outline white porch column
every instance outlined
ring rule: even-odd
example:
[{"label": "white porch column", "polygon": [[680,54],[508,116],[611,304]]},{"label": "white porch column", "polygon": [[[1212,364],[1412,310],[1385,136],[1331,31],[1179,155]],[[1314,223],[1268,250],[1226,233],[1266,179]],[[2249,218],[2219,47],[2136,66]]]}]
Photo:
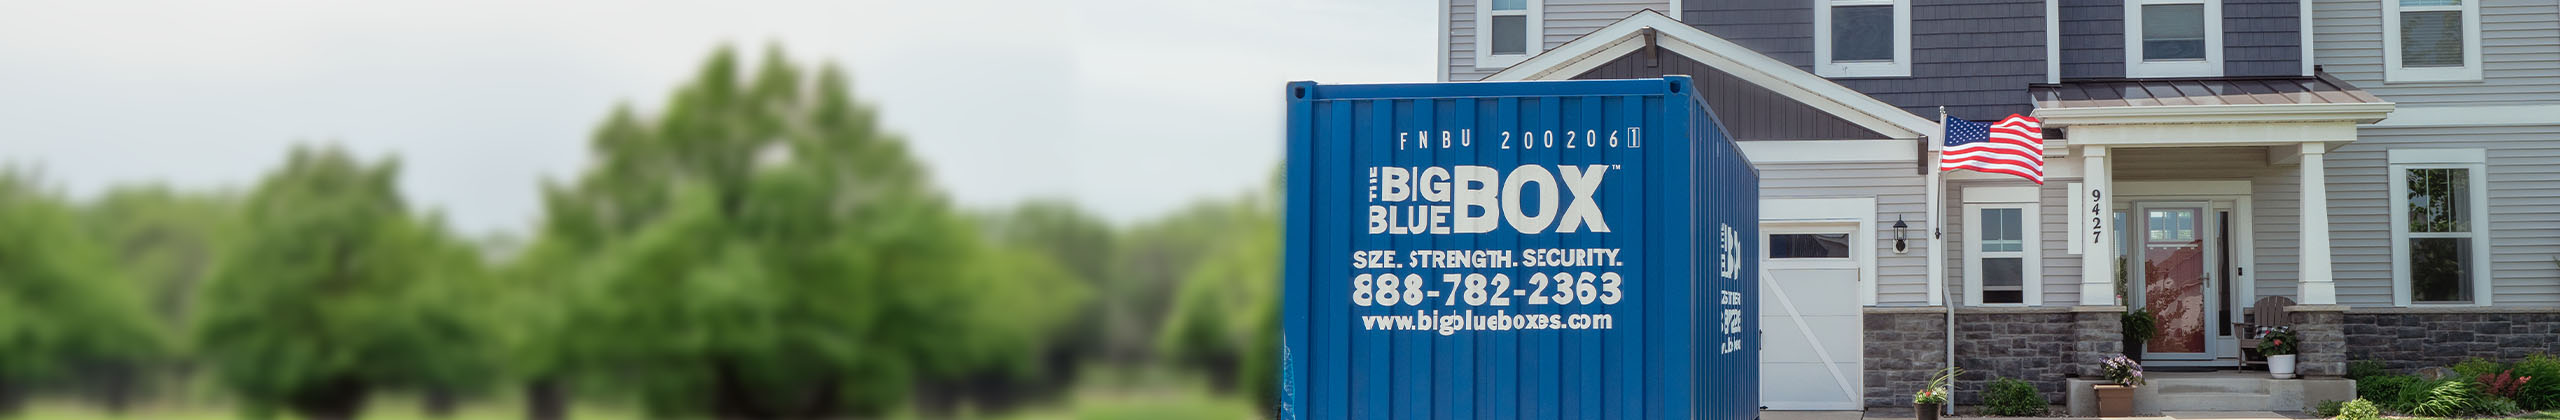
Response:
[{"label": "white porch column", "polygon": [[2330,225],[2327,213],[2325,178],[2325,144],[2316,142],[2300,143],[2300,228],[2299,305],[2333,305],[2337,303],[2331,260]]},{"label": "white porch column", "polygon": [[2116,258],[2113,236],[2117,229],[2112,225],[2111,167],[2108,163],[2108,147],[2099,145],[2091,145],[2080,148],[2083,161],[2083,181],[2088,191],[2072,199],[2083,200],[2087,213],[2072,216],[2087,218],[2087,231],[2072,233],[2074,240],[2084,241],[2079,305],[2095,306],[2120,304],[2115,301],[2113,282],[2115,278]]}]

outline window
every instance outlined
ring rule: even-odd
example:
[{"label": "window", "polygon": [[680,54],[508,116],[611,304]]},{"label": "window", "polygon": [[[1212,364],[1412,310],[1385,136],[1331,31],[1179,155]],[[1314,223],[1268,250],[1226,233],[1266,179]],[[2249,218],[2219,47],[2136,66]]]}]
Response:
[{"label": "window", "polygon": [[1910,35],[1909,0],[1816,0],[1816,74],[1826,77],[1906,77],[1910,75],[1909,43]]},{"label": "window", "polygon": [[1816,234],[1790,234],[1769,234],[1768,251],[1771,259],[1830,258],[1851,258],[1849,251],[1850,235],[1846,233]]},{"label": "window", "polygon": [[2126,5],[2126,27],[2130,29],[2126,41],[2126,69],[2128,77],[2199,77],[2218,76],[2222,74],[2222,32],[2220,0],[2127,0]]},{"label": "window", "polygon": [[2040,223],[2038,204],[2038,189],[2034,187],[1976,187],[1965,189],[1963,224],[1969,244],[1958,247],[1963,252],[1966,300],[1968,305],[2038,305],[2042,303],[2041,290]]},{"label": "window", "polygon": [[2396,304],[2489,304],[2489,226],[2487,222],[2484,153],[2478,149],[2437,149],[2433,150],[2395,150],[2390,153],[2390,195],[2394,197],[2392,209],[2395,298]]},{"label": "window", "polygon": [[1475,67],[1489,69],[1507,68],[1541,51],[1542,6],[1538,0],[1481,0],[1476,3],[1478,17],[1475,44]]},{"label": "window", "polygon": [[2385,82],[2422,82],[2477,81],[2481,79],[2479,10],[2476,0],[2384,0]]}]

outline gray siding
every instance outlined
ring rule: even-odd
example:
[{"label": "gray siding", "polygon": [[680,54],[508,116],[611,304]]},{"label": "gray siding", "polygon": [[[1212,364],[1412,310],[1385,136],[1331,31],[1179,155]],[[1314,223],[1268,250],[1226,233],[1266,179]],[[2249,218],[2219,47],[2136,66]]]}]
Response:
[{"label": "gray siding", "polygon": [[2301,60],[2300,5],[2299,0],[2223,0],[2224,56],[2224,76],[2302,76]]},{"label": "gray siding", "polygon": [[2560,100],[2560,9],[2550,0],[2481,0],[2483,82],[2468,83],[2384,83],[2381,3],[2376,0],[2314,0],[2316,60],[2326,71],[2393,102],[2404,104],[2523,102],[2547,102]]},{"label": "gray siding", "polygon": [[[1541,2],[1543,24],[1541,52],[1554,48],[1643,10],[1668,10],[1669,0],[1654,1],[1628,0],[1545,0]],[[1476,0],[1449,0],[1447,10],[1442,11],[1449,24],[1447,36],[1448,48],[1448,62],[1443,69],[1451,81],[1476,81],[1501,71],[1497,68],[1481,69],[1475,66],[1475,38],[1477,29]]]},{"label": "gray siding", "polygon": [[[1921,306],[1927,304],[1926,256],[1931,253],[1919,232],[1925,232],[1925,193],[1924,178],[1913,174],[1913,162],[1877,162],[1873,163],[1764,163],[1756,165],[1762,176],[1762,198],[1814,198],[1875,197],[1877,204],[1876,256],[1879,306]],[[1911,243],[1908,253],[1896,254],[1890,249],[1894,232],[1890,226],[1898,216],[1910,224]]]},{"label": "gray siding", "polygon": [[[1939,105],[1960,118],[1991,119],[2030,111],[2024,85],[2044,81],[2044,9],[2040,0],[1916,0],[1912,7],[1912,78],[1840,78],[1833,81],[1920,116],[1934,118]],[[1813,61],[1813,4],[1800,0],[1687,1],[1688,24],[1809,72]]]},{"label": "gray siding", "polygon": [[1813,63],[1812,3],[1805,0],[1692,0],[1684,3],[1684,22],[1717,36],[1809,72]]},{"label": "gray siding", "polygon": [[2123,1],[2119,0],[2059,0],[2062,63],[2061,70],[2063,78],[2119,78],[2125,76],[2124,53]]},{"label": "gray siding", "polygon": [[[2069,183],[2080,182],[2079,178],[2048,177],[2045,184],[2039,187],[2038,224],[2042,276],[2039,282],[2043,306],[2072,306],[2078,304],[2080,273],[2080,256],[2068,253],[2068,240],[2073,237],[2069,229]],[[1961,305],[1965,279],[1964,272],[1970,249],[1965,235],[1964,216],[1964,187],[2012,187],[2037,185],[2013,181],[1946,181],[1945,206],[1942,215],[1947,226],[1944,235],[1946,245],[1952,249],[1943,255],[1947,294],[1956,299],[1949,302]]]},{"label": "gray siding", "polygon": [[1934,119],[1939,105],[1954,116],[1985,121],[2031,110],[2025,90],[2026,85],[2045,81],[2045,40],[2044,9],[2042,0],[1914,0],[1912,7],[1912,78],[1836,79],[1840,84],[1919,115]]},{"label": "gray siding", "polygon": [[1836,140],[1883,139],[1888,138],[1830,114],[1671,51],[1659,49],[1639,49],[1574,77],[1578,79],[1618,79],[1659,77],[1665,75],[1689,75],[1695,78],[1695,85],[1731,135],[1738,140]]},{"label": "gray siding", "polygon": [[2560,125],[2534,126],[2393,128],[2370,127],[2360,131],[2360,140],[2329,154],[2328,165],[2334,268],[2341,304],[2388,307],[2392,302],[2390,235],[2387,150],[2398,148],[2475,148],[2487,150],[2488,202],[2494,304],[2501,306],[2560,306],[2560,251]]}]

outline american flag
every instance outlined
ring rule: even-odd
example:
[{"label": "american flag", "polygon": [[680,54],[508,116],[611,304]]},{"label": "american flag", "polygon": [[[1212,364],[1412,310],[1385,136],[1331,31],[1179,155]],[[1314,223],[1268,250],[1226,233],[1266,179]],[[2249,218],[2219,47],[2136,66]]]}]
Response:
[{"label": "american flag", "polygon": [[2034,118],[2014,114],[1998,122],[1989,124],[1956,118],[1944,118],[1945,140],[1941,154],[1941,171],[1967,169],[1979,172],[2016,175],[2039,184],[2043,183],[2043,148],[2040,121]]}]

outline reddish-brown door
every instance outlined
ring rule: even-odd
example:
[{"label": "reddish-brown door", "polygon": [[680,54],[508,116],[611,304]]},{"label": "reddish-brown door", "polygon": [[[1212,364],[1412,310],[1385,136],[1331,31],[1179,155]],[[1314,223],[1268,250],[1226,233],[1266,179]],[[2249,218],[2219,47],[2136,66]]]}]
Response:
[{"label": "reddish-brown door", "polygon": [[2146,343],[2146,358],[2167,359],[2209,359],[2209,310],[2206,299],[2209,291],[2206,239],[2208,228],[2203,206],[2144,206],[2140,212],[2143,222],[2139,264],[2143,290],[2142,305],[2158,319],[2158,335]]}]

